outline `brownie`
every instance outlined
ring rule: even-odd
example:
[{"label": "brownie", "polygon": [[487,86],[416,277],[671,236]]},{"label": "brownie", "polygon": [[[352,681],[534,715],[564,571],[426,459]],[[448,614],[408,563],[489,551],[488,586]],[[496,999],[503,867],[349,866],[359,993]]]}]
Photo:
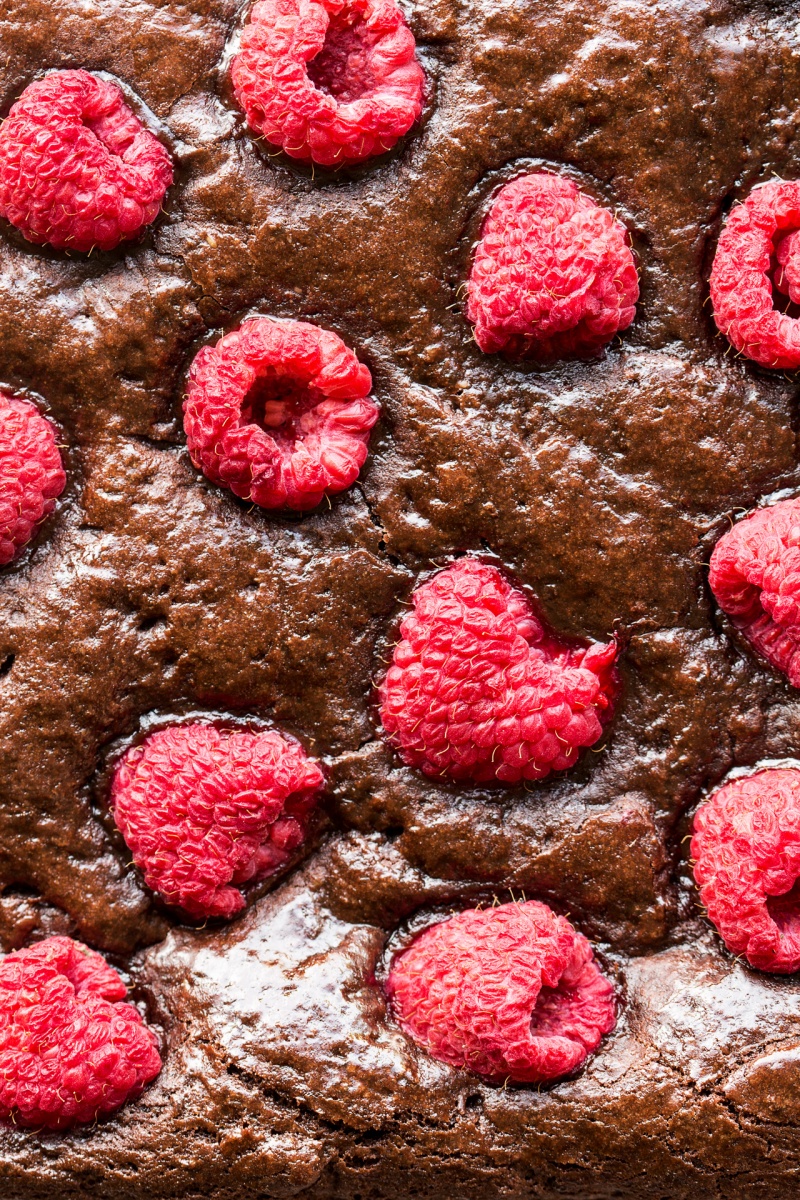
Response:
[{"label": "brownie", "polygon": [[[8,0],[0,8],[3,113],[43,68],[77,67],[110,73],[172,150],[178,169],[161,218],[138,244],[85,258],[29,246],[7,225],[0,234],[0,382],[39,400],[58,426],[70,483],[33,547],[0,575],[0,940],[6,950],[54,933],[71,933],[108,956],[162,1038],[164,1071],[142,1096],[102,1123],[64,1133],[0,1130],[2,1200],[225,1200],[301,1196],[316,1200],[790,1198],[800,1177],[800,994],[797,977],[774,978],[734,961],[699,911],[685,844],[692,809],[732,768],[800,754],[797,694],[750,651],[716,610],[707,585],[708,554],[733,517],[766,496],[799,489],[797,381],[735,357],[713,327],[707,303],[710,260],[725,212],[760,180],[799,174],[800,28],[796,6],[777,0],[429,0],[407,9],[429,85],[421,124],[388,156],[336,176],[269,153],[246,129],[229,90],[229,56],[247,7],[230,0]],[[465,551],[507,567],[565,637],[620,638],[623,691],[607,736],[572,769],[524,790],[441,785],[402,765],[382,740],[373,687],[417,578]],[[426,913],[522,895],[545,900],[590,937],[621,998],[619,1025],[576,1077],[546,1088],[492,1085],[429,1058],[394,1023],[381,987],[388,957]],[[107,814],[108,772],[120,750],[153,727],[188,717],[274,725],[296,736],[328,769],[323,822],[302,863],[255,894],[241,918],[198,928],[167,912],[145,887]],[[358,485],[301,518],[255,510],[210,483],[190,464],[180,414],[186,369],[197,348],[253,313],[300,318],[337,331],[371,369],[382,412]],[[636,321],[598,360],[534,367],[479,353],[461,307],[469,254],[492,191],[525,168],[560,172],[619,215],[631,232],[642,284]]]}]

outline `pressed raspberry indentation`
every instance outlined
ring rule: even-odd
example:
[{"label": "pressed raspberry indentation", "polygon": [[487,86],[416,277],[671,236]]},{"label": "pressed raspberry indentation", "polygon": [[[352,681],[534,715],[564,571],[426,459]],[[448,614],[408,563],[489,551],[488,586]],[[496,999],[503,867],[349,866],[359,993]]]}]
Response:
[{"label": "pressed raspberry indentation", "polygon": [[774,181],[754,189],[744,201],[732,209],[718,242],[710,278],[710,292],[716,325],[738,351],[762,366],[792,370],[800,366],[800,320],[776,308],[774,290],[788,296],[797,303],[800,298],[800,259],[796,235],[800,227],[800,181]]},{"label": "pressed raspberry indentation", "polygon": [[795,231],[780,238],[775,245],[775,255],[777,262],[777,268],[773,277],[773,282],[779,291],[790,298],[796,304],[800,304],[800,231]]},{"label": "pressed raspberry indentation", "polygon": [[785,674],[793,687],[800,687],[800,499],[790,499],[754,511],[735,525],[717,543],[710,559],[709,584],[721,608],[759,653],[773,666]]},{"label": "pressed raspberry indentation", "polygon": [[60,1129],[92,1122],[137,1097],[162,1068],[156,1040],[133,1005],[123,1002],[127,990],[120,976],[98,954],[68,937],[56,936],[5,956],[0,962],[0,1117],[19,1125]]},{"label": "pressed raspberry indentation", "polygon": [[547,630],[524,594],[513,587],[497,568],[475,559],[463,557],[413,592],[413,611],[403,619],[391,666],[378,690],[383,727],[404,762],[430,776],[458,781],[509,784],[544,778],[550,771],[567,769],[576,763],[580,749],[595,744],[612,714],[617,687],[617,642],[580,647],[566,646]]},{"label": "pressed raspberry indentation", "polygon": [[195,918],[230,917],[246,906],[241,886],[266,879],[287,864],[306,838],[309,820],[324,781],[321,769],[296,742],[275,731],[222,731],[211,725],[189,724],[160,729],[124,754],[114,772],[111,789],[111,807],[114,818],[148,886],[168,903]]},{"label": "pressed raspberry indentation", "polygon": [[334,168],[354,164],[390,150],[412,127],[421,114],[425,79],[416,57],[416,42],[395,0],[259,0],[253,7],[241,40],[241,50],[232,63],[233,87],[251,128],[295,159]]},{"label": "pressed raspberry indentation", "polygon": [[370,398],[371,374],[337,335],[308,323],[257,318],[199,351],[190,370],[183,417],[192,462],[213,482],[231,490],[236,495],[268,509],[285,508],[303,511],[316,507],[325,496],[343,491],[355,481],[368,453],[369,432],[379,417],[379,406]]},{"label": "pressed raspberry indentation", "polygon": [[66,479],[53,425],[30,402],[0,391],[0,565],[5,565],[17,557],[34,536],[38,527],[53,511],[56,499],[64,489]]},{"label": "pressed raspberry indentation", "polygon": [[317,89],[343,103],[356,101],[373,91],[379,81],[375,73],[371,52],[377,37],[358,11],[344,9],[340,12],[329,11],[327,29],[322,49],[308,64],[308,76]]},{"label": "pressed raspberry indentation", "polygon": [[743,955],[754,968],[785,975],[800,970],[800,769],[775,767],[729,781],[698,809],[694,819],[691,853],[701,900],[727,947],[736,955]]},{"label": "pressed raspberry indentation", "polygon": [[30,241],[72,251],[109,250],[136,236],[157,217],[174,173],[169,152],[129,108],[118,85],[81,70],[64,70],[51,73],[27,87],[0,128],[0,212]]},{"label": "pressed raspberry indentation", "polygon": [[613,986],[599,971],[588,941],[565,919],[540,902],[530,901],[464,911],[424,930],[392,963],[385,988],[401,1028],[435,1058],[455,1067],[470,1070],[492,1082],[532,1083],[553,1081],[575,1072],[616,1024],[616,1005]]},{"label": "pressed raspberry indentation", "polygon": [[512,358],[530,358],[545,362],[571,357],[596,356],[613,337],[632,323],[639,294],[638,276],[627,230],[610,212],[579,191],[571,180],[547,173],[532,173],[513,180],[499,190],[483,223],[468,279],[466,315],[474,327],[475,342],[486,353],[501,352]]}]

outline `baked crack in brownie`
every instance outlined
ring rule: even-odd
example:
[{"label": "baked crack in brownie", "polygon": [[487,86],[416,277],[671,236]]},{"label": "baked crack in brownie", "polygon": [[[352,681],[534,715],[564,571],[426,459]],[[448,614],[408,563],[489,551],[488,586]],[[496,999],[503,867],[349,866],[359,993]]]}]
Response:
[{"label": "baked crack in brownie", "polygon": [[3,1200],[278,1200],[612,1200],[781,1200],[796,1195],[800,1157],[800,537],[797,372],[800,361],[800,26],[795,6],[775,0],[524,0],[246,0],[9,0],[0,6],[0,949],[0,1195]]}]

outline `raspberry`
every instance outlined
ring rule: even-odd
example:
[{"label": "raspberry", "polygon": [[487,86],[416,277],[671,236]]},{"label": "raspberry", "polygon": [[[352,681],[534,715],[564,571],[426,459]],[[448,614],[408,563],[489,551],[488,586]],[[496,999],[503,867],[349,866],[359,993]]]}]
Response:
[{"label": "raspberry", "polygon": [[787,675],[792,686],[800,688],[800,498],[780,502],[770,507],[755,510],[726,533],[717,543],[710,560],[709,583],[720,606],[731,618],[733,623],[769,663]]},{"label": "raspberry", "polygon": [[49,421],[29,402],[0,391],[0,566],[11,562],[31,540],[42,521],[53,512],[55,499],[62,493],[66,481],[54,430]]},{"label": "raspberry", "polygon": [[184,407],[184,423],[191,460],[212,481],[263,507],[308,510],[317,506],[325,495],[339,493],[353,484],[367,456],[369,432],[379,416],[378,406],[368,397],[372,375],[336,334],[303,322],[257,318],[225,336],[215,345],[202,348],[192,364]]},{"label": "raspberry", "polygon": [[275,732],[223,732],[212,726],[194,724],[161,729],[125,753],[115,769],[111,790],[111,805],[115,821],[148,885],[168,903],[195,918],[231,917],[247,903],[238,885],[260,881],[282,868],[305,839],[310,815],[323,782],[322,772],[298,744]]},{"label": "raspberry", "polygon": [[774,283],[780,292],[789,296],[794,303],[800,303],[800,231],[796,231],[785,236],[776,242],[775,251],[778,267],[774,276]]},{"label": "raspberry", "polygon": [[626,229],[610,213],[580,192],[570,180],[536,172],[516,179],[500,189],[483,224],[468,280],[467,318],[474,324],[475,341],[486,354],[501,351],[513,358],[529,357],[544,362],[572,356],[590,357],[599,353],[615,334],[631,325],[639,293],[637,272]]},{"label": "raspberry", "polygon": [[0,1117],[20,1125],[64,1129],[80,1123],[89,1123],[138,1096],[162,1068],[156,1040],[133,1005],[122,1002],[127,990],[120,976],[95,952],[67,937],[55,936],[8,955],[0,963]]},{"label": "raspberry", "polygon": [[415,55],[415,40],[395,0],[258,0],[242,35],[241,50],[232,63],[233,86],[251,128],[295,159],[336,167],[360,162],[391,149],[419,118],[423,104],[424,75]]},{"label": "raspberry", "polygon": [[800,969],[800,890],[795,886],[800,878],[800,770],[792,768],[768,768],[743,778],[736,778],[718,789],[695,814],[691,847],[695,879],[708,914],[729,949],[736,955],[743,955],[754,968],[787,975]]},{"label": "raspberry", "polygon": [[392,963],[386,987],[396,1017],[403,1030],[437,1059],[458,1068],[466,1068],[493,1082],[512,1081],[530,1083],[556,1080],[575,1071],[616,1023],[614,989],[598,970],[588,941],[565,920],[540,902],[530,901],[483,910],[470,909],[426,929]]},{"label": "raspberry", "polygon": [[564,770],[575,764],[578,749],[595,743],[611,713],[616,684],[616,642],[587,648],[567,647],[546,631],[524,594],[512,588],[497,568],[463,557],[414,592],[413,611],[402,621],[391,667],[379,689],[383,726],[404,762],[431,776],[457,781],[515,783],[544,777],[552,770]]},{"label": "raspberry", "polygon": [[65,70],[51,73],[26,88],[0,129],[0,212],[31,242],[84,252],[94,249],[108,250],[137,235],[156,218],[174,174],[169,153],[128,107],[119,86],[81,70]]},{"label": "raspberry", "polygon": [[744,202],[733,208],[719,240],[710,277],[710,288],[714,317],[718,328],[738,351],[760,365],[791,370],[800,366],[800,321],[778,311],[774,305],[772,273],[778,260],[773,280],[777,289],[791,295],[790,279],[796,278],[794,265],[789,265],[796,240],[788,236],[800,228],[800,182],[776,181],[753,190]]}]

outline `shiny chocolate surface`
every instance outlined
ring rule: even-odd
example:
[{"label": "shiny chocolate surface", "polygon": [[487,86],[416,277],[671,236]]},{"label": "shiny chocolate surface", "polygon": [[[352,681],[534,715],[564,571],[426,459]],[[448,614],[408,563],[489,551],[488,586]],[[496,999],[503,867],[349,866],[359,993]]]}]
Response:
[{"label": "shiny chocolate surface", "polygon": [[[800,26],[794,5],[747,0],[430,0],[407,8],[430,86],[423,122],[391,155],[338,177],[271,156],[248,134],[233,104],[226,69],[245,10],[232,0],[12,0],[0,6],[1,114],[39,70],[66,65],[111,73],[174,152],[178,169],[161,218],[139,244],[88,259],[30,247],[5,225],[0,232],[0,383],[39,400],[61,430],[69,487],[35,544],[0,579],[0,938],[7,949],[52,932],[73,932],[127,971],[136,998],[164,1031],[165,1069],[141,1099],[101,1125],[60,1135],[0,1130],[0,1187],[4,1200],[307,1197],[311,1200],[575,1200],[794,1197],[800,1148],[800,984],[759,974],[731,960],[697,909],[684,839],[693,807],[730,769],[799,752],[798,695],[740,642],[714,607],[706,582],[709,550],[733,517],[769,494],[798,489],[796,381],[737,359],[714,329],[707,305],[707,273],[724,212],[761,180],[799,175]],[[606,739],[572,771],[517,790],[441,786],[402,766],[382,742],[372,691],[415,581],[463,551],[493,556],[537,596],[553,627],[566,636],[621,639],[624,690]],[[620,1024],[577,1078],[545,1090],[491,1087],[429,1059],[395,1027],[379,986],[387,952],[427,912],[518,893],[550,902],[589,936],[620,990]],[[121,747],[156,723],[189,715],[281,726],[327,764],[326,821],[305,860],[228,925],[194,929],[157,904],[138,876],[106,813],[108,767]],[[179,418],[184,374],[196,348],[252,313],[307,319],[336,330],[371,368],[382,413],[359,485],[299,520],[249,509],[191,467]],[[627,223],[638,258],[643,290],[635,322],[601,359],[540,369],[480,354],[462,314],[463,283],[482,213],[497,184],[528,168],[562,171]]]}]

